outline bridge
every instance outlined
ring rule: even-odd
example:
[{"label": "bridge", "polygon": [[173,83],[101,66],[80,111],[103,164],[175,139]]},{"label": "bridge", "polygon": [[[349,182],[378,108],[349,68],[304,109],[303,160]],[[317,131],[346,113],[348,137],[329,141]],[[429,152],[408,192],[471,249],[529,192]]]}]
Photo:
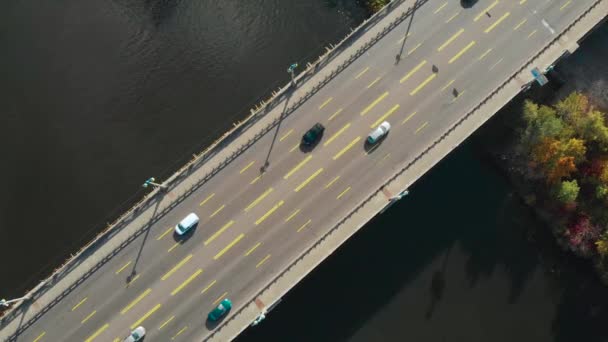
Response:
[{"label": "bridge", "polygon": [[[69,260],[4,314],[0,323],[1,341],[121,341],[134,327],[145,326],[148,341],[228,341],[262,317],[288,291],[373,217],[397,201],[407,188],[470,135],[505,104],[534,81],[532,70],[543,72],[563,55],[576,49],[578,41],[608,14],[608,0],[481,0],[471,7],[463,7],[458,0],[395,0],[318,59],[307,65],[291,82],[253,110],[250,116],[160,185]],[[301,135],[317,122],[325,126],[324,135],[316,147],[308,150],[300,146]],[[364,145],[367,134],[385,120],[393,126],[385,140],[372,147]],[[191,212],[201,217],[195,230],[181,237],[174,234],[174,225]],[[230,312],[216,323],[206,322],[206,314],[225,297],[234,303]]]}]

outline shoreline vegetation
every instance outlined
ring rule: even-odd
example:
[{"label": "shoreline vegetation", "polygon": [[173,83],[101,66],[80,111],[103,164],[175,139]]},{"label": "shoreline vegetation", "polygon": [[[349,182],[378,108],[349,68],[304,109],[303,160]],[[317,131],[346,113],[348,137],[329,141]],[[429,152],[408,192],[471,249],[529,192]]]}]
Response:
[{"label": "shoreline vegetation", "polygon": [[390,0],[364,0],[364,4],[366,8],[369,12],[370,14],[374,14],[390,2]]}]

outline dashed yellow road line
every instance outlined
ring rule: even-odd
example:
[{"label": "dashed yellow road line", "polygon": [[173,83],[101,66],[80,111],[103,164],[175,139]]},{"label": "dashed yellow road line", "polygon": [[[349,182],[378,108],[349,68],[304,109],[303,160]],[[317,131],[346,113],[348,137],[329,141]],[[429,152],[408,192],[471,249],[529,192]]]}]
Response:
[{"label": "dashed yellow road line", "polygon": [[448,3],[447,1],[444,3],[433,12],[435,14],[439,13]]},{"label": "dashed yellow road line", "polygon": [[488,12],[500,2],[497,0],[480,12],[479,13],[474,19],[474,22],[476,22],[484,15]]},{"label": "dashed yellow road line", "polygon": [[164,322],[159,326],[158,330],[160,330],[173,320],[175,317],[176,316],[172,316]]},{"label": "dashed yellow road line", "polygon": [[93,312],[92,312],[81,321],[81,324],[83,324],[87,321],[94,315],[95,315],[96,311],[95,309]]},{"label": "dashed yellow road line", "polygon": [[337,198],[338,200],[352,188],[350,186],[347,188],[338,195]]},{"label": "dashed yellow road line", "polygon": [[173,296],[180,292],[180,291],[197,277],[204,271],[201,269],[199,269],[196,271],[189,277],[171,292],[171,296]]},{"label": "dashed yellow road line", "polygon": [[121,314],[125,314],[127,312],[134,306],[144,298],[148,295],[149,295],[152,290],[149,288],[143,292],[134,300],[126,306],[120,311]]},{"label": "dashed yellow road line", "polygon": [[403,120],[401,124],[403,125],[404,124],[409,120],[415,115],[416,115],[417,112],[414,112],[411,114]]},{"label": "dashed yellow road line", "polygon": [[454,34],[442,44],[438,47],[437,51],[440,52],[457,38],[464,32],[464,28],[462,28]]},{"label": "dashed yellow road line", "polygon": [[330,181],[330,182],[325,185],[324,189],[327,189],[340,178],[340,176],[336,176],[335,178]]},{"label": "dashed yellow road line", "polygon": [[211,288],[217,281],[218,280],[213,280],[210,284],[201,291],[201,294],[203,294]]},{"label": "dashed yellow road line", "polygon": [[298,143],[294,145],[289,151],[290,153],[292,152],[300,146],[300,143]]},{"label": "dashed yellow road line", "polygon": [[378,77],[374,80],[369,84],[368,84],[366,88],[368,89],[370,88],[379,81],[382,77]]},{"label": "dashed yellow road line", "polygon": [[173,340],[176,338],[185,331],[187,330],[188,326],[186,326],[184,327],[178,331],[178,333],[172,337],[172,341]]},{"label": "dashed yellow road line", "polygon": [[258,268],[268,260],[271,256],[271,254],[268,254],[268,255],[261,260],[261,261],[256,264],[256,268]]},{"label": "dashed yellow road line", "polygon": [[213,305],[216,305],[227,296],[228,292],[225,292],[213,302]]},{"label": "dashed yellow road line", "polygon": [[560,8],[560,11],[562,11],[571,4],[571,2],[573,1],[569,0],[567,2],[563,4]]},{"label": "dashed yellow road line", "polygon": [[361,138],[362,137],[358,136],[345,147],[335,155],[333,156],[333,160],[337,160],[339,158],[357,143]]},{"label": "dashed yellow road line", "polygon": [[178,242],[174,243],[167,251],[169,253],[174,249],[178,247],[181,244]]},{"label": "dashed yellow road line", "polygon": [[347,129],[350,127],[351,123],[348,123],[344,126],[330,137],[323,145],[323,146],[327,146],[340,135]]},{"label": "dashed yellow road line", "polygon": [[374,128],[376,127],[382,122],[396,111],[400,106],[401,105],[397,104],[394,106],[388,111],[384,114],[370,126],[370,128]]},{"label": "dashed yellow road line", "polygon": [[136,276],[130,279],[126,285],[127,287],[129,286],[137,280],[140,276],[138,273]]},{"label": "dashed yellow road line", "polygon": [[250,184],[251,185],[255,184],[259,179],[261,179],[262,176],[260,175],[258,176],[251,181]]},{"label": "dashed yellow road line", "polygon": [[107,323],[104,325],[96,331],[89,337],[84,341],[86,342],[91,342],[104,331],[109,327],[109,324]]},{"label": "dashed yellow road line", "polygon": [[428,125],[428,122],[424,122],[415,132],[415,134],[417,134],[424,128]]},{"label": "dashed yellow road line", "polygon": [[319,109],[322,109],[333,100],[333,97],[330,97],[319,106]]},{"label": "dashed yellow road line", "polygon": [[273,191],[273,187],[269,188],[262,194],[247,206],[244,210],[246,213],[254,207],[267,196]]},{"label": "dashed yellow road line", "polygon": [[245,256],[249,256],[254,250],[258,248],[261,244],[259,241],[258,243],[248,250],[245,254]]},{"label": "dashed yellow road line", "polygon": [[364,69],[355,76],[355,79],[358,79],[359,78],[364,74],[371,68],[367,67]]},{"label": "dashed yellow road line", "polygon": [[221,210],[225,208],[225,207],[224,203],[223,205],[213,212],[210,216],[210,218],[212,218],[218,214]]},{"label": "dashed yellow road line", "polygon": [[208,201],[215,196],[215,193],[213,193],[210,195],[202,201],[199,205],[200,206],[202,206]]},{"label": "dashed yellow road line", "polygon": [[214,260],[217,260],[231,248],[239,242],[245,235],[246,234],[242,233],[230,243],[214,256]]},{"label": "dashed yellow road line", "polygon": [[451,64],[464,54],[467,51],[477,43],[475,41],[471,41],[469,44],[462,49],[455,55],[449,60],[448,64]]},{"label": "dashed yellow road line", "polygon": [[514,31],[518,30],[521,26],[527,22],[527,18],[525,18],[517,24],[513,29]]},{"label": "dashed yellow road line", "polygon": [[478,59],[478,61],[480,61],[484,59],[493,49],[494,48],[490,48],[488,49],[481,55],[480,56]]},{"label": "dashed yellow road line", "polygon": [[434,73],[429,76],[420,84],[413,90],[410,93],[411,97],[412,96],[414,95],[424,87],[438,75],[435,73]]},{"label": "dashed yellow road line", "polygon": [[458,95],[457,95],[453,98],[451,102],[453,103],[454,102],[465,93],[464,89],[463,91],[459,92]]},{"label": "dashed yellow road line", "polygon": [[241,169],[239,173],[241,174],[243,173],[255,163],[255,161],[251,161],[251,162]]},{"label": "dashed yellow road line", "polygon": [[456,81],[454,79],[450,81],[445,84],[440,90],[440,92],[442,92],[448,87]]},{"label": "dashed yellow road line", "polygon": [[289,222],[289,221],[299,213],[301,209],[297,209],[284,220],[285,223]]},{"label": "dashed yellow road line", "polygon": [[400,83],[404,83],[408,79],[416,72],[426,64],[428,62],[425,60],[423,60],[415,67],[410,71],[403,77],[400,79]]},{"label": "dashed yellow road line", "polygon": [[303,188],[311,181],[320,174],[323,170],[323,168],[319,168],[317,171],[310,176],[297,187],[296,187],[294,191],[297,192],[298,192]]},{"label": "dashed yellow road line", "polygon": [[44,335],[45,337],[46,332],[42,332],[41,334],[36,337],[33,341],[34,342],[38,342]]},{"label": "dashed yellow road line", "polygon": [[165,237],[168,234],[174,230],[174,227],[169,227],[168,229],[158,236],[156,240],[158,241]]},{"label": "dashed yellow road line", "polygon": [[503,61],[503,58],[500,59],[489,68],[489,70],[491,70],[497,66],[497,65]]},{"label": "dashed yellow road line", "polygon": [[279,141],[281,142],[289,136],[294,130],[295,129],[292,129],[287,132],[281,137],[280,137]]},{"label": "dashed yellow road line", "polygon": [[526,0],[520,0],[519,3],[521,5],[522,5],[526,2],[528,1]]},{"label": "dashed yellow road line", "polygon": [[284,204],[284,203],[283,199],[276,204],[261,217],[257,220],[255,221],[255,225],[259,225],[261,223],[268,217]]},{"label": "dashed yellow road line", "polygon": [[214,240],[220,235],[227,229],[234,224],[235,220],[231,220],[225,224],[217,231],[205,241],[204,240],[204,244],[205,246],[212,242]]},{"label": "dashed yellow road line", "polygon": [[163,281],[167,279],[175,272],[180,268],[193,257],[193,254],[190,254],[184,258],[169,271],[164,275],[161,278]]},{"label": "dashed yellow road line", "polygon": [[508,12],[504,14],[503,15],[487,28],[484,31],[486,34],[490,32],[505,19],[510,15],[510,12]]},{"label": "dashed yellow road line", "polygon": [[449,23],[451,21],[460,14],[460,10],[459,12],[457,12],[448,19],[444,22],[446,23]]},{"label": "dashed yellow road line", "polygon": [[309,219],[309,220],[297,229],[297,231],[298,233],[304,229],[311,223],[311,219]]},{"label": "dashed yellow road line", "polygon": [[286,180],[292,175],[296,172],[302,167],[309,161],[311,160],[312,156],[313,155],[309,155],[305,158],[292,169],[283,177]]},{"label": "dashed yellow road line", "polygon": [[405,36],[400,38],[395,44],[397,45],[402,43],[406,38],[411,36],[411,32],[410,32]]},{"label": "dashed yellow road line", "polygon": [[114,273],[117,275],[130,265],[132,261],[129,261]]},{"label": "dashed yellow road line", "polygon": [[536,35],[537,30],[536,29],[534,30],[528,35],[526,39],[530,39],[535,33]]},{"label": "dashed yellow road line", "polygon": [[[338,115],[342,112],[343,108],[341,108],[339,109],[328,118],[328,121],[331,121]],[[296,147],[298,146],[297,144]]]},{"label": "dashed yellow road line", "polygon": [[389,95],[389,92],[387,91],[381,95],[364,109],[360,114],[362,116],[366,114],[381,101],[387,96]]},{"label": "dashed yellow road line", "polygon": [[141,323],[155,312],[161,307],[161,304],[159,303],[145,314],[138,320],[131,325],[130,328],[133,329],[134,329],[142,324]]},{"label": "dashed yellow road line", "polygon": [[83,299],[78,303],[71,309],[72,313],[74,311],[89,298],[87,297],[86,297]]},{"label": "dashed yellow road line", "polygon": [[418,43],[417,45],[412,48],[408,51],[408,56],[410,55],[417,49],[422,45],[422,43]]}]

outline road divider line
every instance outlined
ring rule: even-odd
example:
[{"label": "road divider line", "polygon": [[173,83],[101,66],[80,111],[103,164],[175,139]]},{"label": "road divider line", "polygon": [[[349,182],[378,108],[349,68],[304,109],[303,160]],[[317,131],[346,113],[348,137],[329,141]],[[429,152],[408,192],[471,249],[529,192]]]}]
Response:
[{"label": "road divider line", "polygon": [[359,78],[364,74],[371,68],[367,67],[364,69],[355,76],[355,79],[358,79]]},{"label": "road divider line", "polygon": [[536,35],[537,30],[536,29],[534,30],[528,35],[526,39],[530,39],[535,33]]},{"label": "road divider line", "polygon": [[175,316],[171,316],[171,317],[161,324],[158,329],[159,331],[169,323],[175,318]]},{"label": "road divider line", "polygon": [[289,222],[289,221],[299,213],[301,209],[297,209],[284,220],[285,223]]},{"label": "road divider line", "polygon": [[295,129],[292,129],[287,132],[281,137],[280,137],[279,141],[281,142],[289,136],[294,130]]},{"label": "road divider line", "polygon": [[328,119],[328,121],[331,121],[338,115],[342,112],[343,108],[338,109],[334,114],[332,114]]},{"label": "road divider line", "polygon": [[351,123],[348,123],[344,126],[330,137],[323,145],[325,147],[327,146],[340,135],[347,129],[350,127]]},{"label": "road divider line", "polygon": [[471,41],[469,44],[462,49],[448,61],[448,64],[451,64],[463,55],[467,51],[477,43],[475,41]]},{"label": "road divider line", "polygon": [[203,270],[201,269],[199,269],[195,272],[177,287],[171,292],[171,296],[173,296],[178,293],[186,286],[203,272]]},{"label": "road divider line", "polygon": [[311,223],[311,219],[309,219],[309,220],[297,229],[297,231],[298,233],[304,229]]},{"label": "road divider line", "polygon": [[260,175],[258,176],[251,181],[250,184],[251,185],[255,184],[259,179],[261,179],[262,176]]},{"label": "road divider line", "polygon": [[243,173],[255,163],[255,161],[251,161],[250,163],[241,169],[239,173],[241,174]]},{"label": "road divider line", "polygon": [[323,168],[320,168],[297,187],[296,187],[294,191],[297,192],[298,192],[303,188],[311,181],[323,171]]},{"label": "road divider line", "polygon": [[371,128],[375,128],[387,118],[395,112],[400,106],[401,105],[397,104],[394,106],[388,111],[384,114],[369,127]]},{"label": "road divider line", "polygon": [[448,3],[447,1],[445,2],[432,13],[436,14],[439,13]]},{"label": "road divider line", "polygon": [[308,162],[312,157],[312,155],[309,155],[305,158],[292,169],[283,177],[286,180],[292,175],[296,172]]},{"label": "road divider line", "polygon": [[137,274],[137,275],[129,280],[126,285],[127,287],[129,286],[137,280],[140,276],[140,274]]},{"label": "road divider line", "polygon": [[410,55],[417,49],[422,45],[422,42],[419,43],[415,46],[409,50],[407,55],[409,56]]},{"label": "road divider line", "polygon": [[510,15],[510,12],[507,12],[487,28],[484,31],[486,34],[490,32],[505,19]]},{"label": "road divider line", "polygon": [[440,92],[442,92],[448,87],[456,81],[454,79],[450,81],[445,84],[440,90]]},{"label": "road divider line", "polygon": [[81,321],[81,324],[83,324],[87,321],[94,315],[95,315],[96,311],[95,309],[93,312],[92,312]]},{"label": "road divider line", "polygon": [[71,309],[72,313],[74,311],[89,298],[87,297],[86,297],[83,299],[78,303]]},{"label": "road divider line", "polygon": [[338,199],[338,200],[344,195],[352,188],[350,186],[348,187],[338,195],[336,199]]},{"label": "road divider line", "polygon": [[214,256],[214,260],[217,260],[231,248],[239,242],[245,235],[246,234],[242,233],[240,235],[231,242],[219,252]]},{"label": "road divider line", "polygon": [[322,109],[333,100],[333,97],[331,97],[329,98],[319,106],[319,109]]},{"label": "road divider line", "polygon": [[519,3],[521,5],[522,5],[526,2],[528,1],[526,0],[520,0]]},{"label": "road divider line", "polygon": [[271,254],[268,254],[267,256],[263,258],[260,262],[257,263],[256,268],[258,268],[268,260],[271,256]]},{"label": "road divider line", "polygon": [[254,207],[267,196],[273,191],[273,187],[269,188],[262,194],[247,206],[244,210],[246,213]]},{"label": "road divider line", "polygon": [[156,240],[159,241],[172,231],[174,230],[174,227],[169,227],[166,231],[159,235]]},{"label": "road divider line", "polygon": [[451,102],[453,103],[454,102],[466,92],[464,90],[460,92],[459,91],[458,95],[453,98]]},{"label": "road divider line", "polygon": [[167,252],[170,253],[173,249],[177,248],[180,244],[181,243],[177,242],[175,243],[169,248]]},{"label": "road divider line", "polygon": [[203,294],[211,288],[217,281],[218,280],[213,280],[210,284],[201,291],[201,294]]},{"label": "road divider line", "polygon": [[503,61],[503,58],[500,59],[489,68],[490,71],[496,67],[497,65]]},{"label": "road divider line", "polygon": [[478,59],[478,61],[480,61],[484,59],[493,49],[494,48],[490,48],[488,49],[481,55],[480,56]]},{"label": "road divider line", "polygon": [[521,26],[527,22],[527,18],[524,18],[523,20],[516,25],[513,29],[514,31],[518,30]]},{"label": "road divider line", "polygon": [[560,11],[562,11],[571,4],[571,2],[573,1],[569,0],[567,2],[563,4],[560,8]]},{"label": "road divider line", "polygon": [[487,13],[490,13],[488,12],[500,2],[497,0],[480,12],[479,13],[474,19],[474,22],[477,22],[481,17]]},{"label": "road divider line", "polygon": [[424,60],[418,64],[418,65],[408,72],[405,76],[400,79],[400,83],[404,83],[406,81],[416,72],[426,64],[428,62],[425,60]]},{"label": "road divider line", "polygon": [[418,113],[416,112],[411,113],[408,117],[407,117],[403,120],[401,124],[403,125],[404,124],[408,121],[415,115]]},{"label": "road divider line", "polygon": [[420,84],[413,90],[410,92],[410,96],[412,96],[414,95],[424,87],[438,75],[435,73],[434,73],[429,76]]},{"label": "road divider line", "polygon": [[261,223],[268,217],[272,214],[280,207],[284,204],[284,203],[283,199],[276,204],[261,217],[257,220],[255,221],[255,225],[259,225]]},{"label": "road divider line", "polygon": [[379,81],[382,77],[377,77],[376,79],[369,84],[367,85],[366,89],[369,89],[370,88]]},{"label": "road divider line", "polygon": [[233,225],[235,221],[233,220],[231,220],[225,224],[217,231],[210,237],[205,241],[204,242],[205,247],[207,245],[217,238],[220,235],[227,229]]},{"label": "road divider line", "polygon": [[142,293],[134,300],[125,307],[120,311],[121,315],[126,313],[127,312],[139,302],[148,295],[149,295],[152,290],[149,288]]},{"label": "road divider line", "polygon": [[340,176],[336,176],[335,178],[330,181],[330,182],[325,185],[324,189],[327,189],[340,178]]},{"label": "road divider line", "polygon": [[212,218],[218,214],[221,210],[225,208],[225,207],[224,203],[222,206],[215,211],[210,215],[210,218]]},{"label": "road divider line", "polygon": [[248,256],[256,249],[261,245],[261,242],[258,242],[258,243],[248,250],[245,254],[245,256]]},{"label": "road divider line", "polygon": [[202,201],[199,205],[200,206],[202,206],[208,201],[215,196],[215,193],[213,193],[210,195]]},{"label": "road divider line", "polygon": [[401,44],[407,37],[411,37],[409,36],[413,33],[409,32],[406,36],[400,38],[395,44],[396,45]]},{"label": "road divider line", "polygon": [[228,292],[224,292],[223,294],[216,299],[213,303],[213,305],[216,305],[227,296]]},{"label": "road divider line", "polygon": [[451,21],[460,14],[460,11],[457,12],[448,19],[447,19],[445,23],[447,24],[448,23]]},{"label": "road divider line", "polygon": [[292,152],[299,147],[300,143],[298,143],[294,145],[289,151],[290,153]]},{"label": "road divider line", "polygon": [[188,326],[186,326],[184,327],[177,332],[176,335],[175,334],[172,338],[173,341],[176,338],[185,331],[187,330]]},{"label": "road divider line", "polygon": [[193,257],[193,254],[190,254],[184,258],[169,271],[164,275],[161,278],[163,281],[170,277],[170,276],[180,268]]},{"label": "road divider line", "polygon": [[424,128],[428,125],[428,122],[424,122],[417,130],[416,128],[415,134],[417,134]]},{"label": "road divider line", "polygon": [[333,156],[333,160],[337,160],[339,158],[357,143],[361,138],[362,137],[358,136],[340,151],[335,155]]},{"label": "road divider line", "polygon": [[366,114],[374,107],[380,102],[387,96],[388,96],[389,92],[387,91],[381,95],[364,109],[360,114],[362,116]]},{"label": "road divider line", "polygon": [[85,342],[91,342],[102,333],[109,327],[109,324],[107,323],[101,327],[85,340]]},{"label": "road divider line", "polygon": [[148,318],[161,307],[161,304],[159,303],[145,314],[138,320],[130,326],[130,329],[134,329],[139,326],[140,326],[143,321]]},{"label": "road divider line", "polygon": [[454,34],[441,45],[439,47],[437,50],[439,52],[441,51],[450,44],[456,39],[464,32],[464,28],[462,28]]},{"label": "road divider line", "polygon": [[38,342],[44,335],[45,337],[46,332],[42,332],[41,334],[36,337],[33,341],[34,342]]},{"label": "road divider line", "polygon": [[130,265],[132,261],[129,261],[114,273],[117,275]]}]

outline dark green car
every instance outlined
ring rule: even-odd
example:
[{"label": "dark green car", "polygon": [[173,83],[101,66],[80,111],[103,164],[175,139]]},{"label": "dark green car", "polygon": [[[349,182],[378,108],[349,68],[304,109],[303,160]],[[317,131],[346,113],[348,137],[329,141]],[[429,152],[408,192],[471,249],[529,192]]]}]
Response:
[{"label": "dark green car", "polygon": [[302,145],[310,147],[316,144],[321,138],[323,134],[325,128],[322,124],[318,123],[317,123],[305,133],[302,138]]},{"label": "dark green car", "polygon": [[232,306],[232,305],[231,301],[227,298],[225,298],[219,303],[217,307],[212,310],[208,315],[208,320],[213,322],[218,320],[222,317],[229,311],[231,310]]}]

